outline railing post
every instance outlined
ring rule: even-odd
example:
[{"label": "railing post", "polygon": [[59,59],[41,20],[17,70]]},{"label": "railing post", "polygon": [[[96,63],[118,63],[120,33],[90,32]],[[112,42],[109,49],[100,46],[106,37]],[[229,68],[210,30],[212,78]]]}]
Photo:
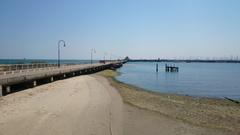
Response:
[{"label": "railing post", "polygon": [[3,95],[2,90],[2,85],[0,85],[0,97]]}]

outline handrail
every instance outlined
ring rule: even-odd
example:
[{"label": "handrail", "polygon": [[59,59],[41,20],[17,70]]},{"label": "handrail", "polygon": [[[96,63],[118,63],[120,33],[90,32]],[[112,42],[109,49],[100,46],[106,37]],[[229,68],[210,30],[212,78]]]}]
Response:
[{"label": "handrail", "polygon": [[51,64],[41,63],[38,63],[34,64],[18,64],[4,65],[0,65],[0,72],[5,71],[12,71],[21,70],[30,69],[41,68],[50,67],[54,67],[58,65],[56,64]]},{"label": "handrail", "polygon": [[[5,75],[18,73],[22,73],[35,71],[44,70],[53,70],[58,68],[57,64],[50,64],[42,63],[38,63],[36,64],[22,64],[6,65],[0,65],[0,76]],[[85,65],[89,65],[87,64],[64,64],[59,68],[70,68],[68,67],[73,66],[77,68],[78,66]],[[110,61],[106,62],[105,64],[109,64],[117,62],[117,61],[108,62]],[[89,66],[92,66],[90,63]],[[99,62],[98,64],[100,64]],[[72,68],[74,67],[70,67]]]},{"label": "handrail", "polygon": [[[40,63],[36,64],[21,64],[5,65],[0,65],[0,75],[12,74],[22,72],[29,72],[27,71],[32,70],[36,71],[39,70],[48,69],[57,68],[57,64],[49,64],[43,63],[39,64]],[[68,66],[70,66],[65,64],[63,65],[61,66],[63,67]]]}]

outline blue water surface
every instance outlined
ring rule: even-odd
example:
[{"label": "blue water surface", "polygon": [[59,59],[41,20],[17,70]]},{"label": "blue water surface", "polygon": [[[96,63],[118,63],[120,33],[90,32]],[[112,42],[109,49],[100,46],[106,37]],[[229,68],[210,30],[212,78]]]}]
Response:
[{"label": "blue water surface", "polygon": [[122,74],[115,78],[122,82],[140,87],[151,91],[158,92],[179,94],[186,95],[205,97],[222,98],[227,97],[235,99],[240,99],[240,64],[230,63],[168,63],[179,67],[179,72],[165,72],[165,63],[158,63],[159,67],[159,73],[156,72],[156,63],[150,62],[131,62],[126,64],[118,70]]}]

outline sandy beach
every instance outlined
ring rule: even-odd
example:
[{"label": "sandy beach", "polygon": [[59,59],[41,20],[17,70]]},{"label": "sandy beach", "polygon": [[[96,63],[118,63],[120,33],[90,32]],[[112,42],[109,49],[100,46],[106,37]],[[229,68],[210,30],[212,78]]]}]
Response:
[{"label": "sandy beach", "polygon": [[[204,126],[197,123],[192,123],[187,120],[180,118],[185,118],[185,115],[180,115],[182,113],[175,113],[171,110],[172,104],[168,104],[164,101],[165,97],[161,97],[165,106],[155,106],[160,101],[155,98],[145,94],[143,99],[142,91],[137,91],[129,88],[125,85],[116,82],[110,79],[117,73],[108,71],[92,75],[85,75],[58,81],[8,95],[0,98],[0,111],[1,115],[0,120],[0,135],[57,135],[141,135],[202,135],[234,135],[239,133],[239,129],[235,128],[239,125],[234,125],[224,128]],[[230,103],[227,105],[223,104],[224,107],[228,106],[232,107],[232,118],[229,124],[239,124],[239,106],[235,106]],[[182,108],[177,104],[182,103],[182,99],[177,100],[168,100],[173,102],[177,109]],[[178,115],[180,117],[172,117],[172,115]],[[222,119],[224,123],[227,119]],[[168,113],[169,115],[162,113],[164,112]],[[211,118],[214,116],[208,116]]]},{"label": "sandy beach", "polygon": [[0,111],[1,115],[0,120],[0,135],[91,135],[98,134],[103,135],[122,134],[121,117],[121,110],[122,102],[118,93],[111,88],[103,78],[101,82],[96,78],[89,76],[81,76],[74,78],[58,81],[20,92],[9,95],[1,98],[0,103]]}]

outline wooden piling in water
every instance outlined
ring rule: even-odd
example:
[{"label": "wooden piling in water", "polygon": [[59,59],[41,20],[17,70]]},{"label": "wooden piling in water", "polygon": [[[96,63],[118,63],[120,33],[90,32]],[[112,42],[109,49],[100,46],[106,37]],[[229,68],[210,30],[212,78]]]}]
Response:
[{"label": "wooden piling in water", "polygon": [[179,72],[179,67],[174,66],[176,65],[172,66],[168,66],[166,63],[165,65],[165,71],[168,72]]}]

